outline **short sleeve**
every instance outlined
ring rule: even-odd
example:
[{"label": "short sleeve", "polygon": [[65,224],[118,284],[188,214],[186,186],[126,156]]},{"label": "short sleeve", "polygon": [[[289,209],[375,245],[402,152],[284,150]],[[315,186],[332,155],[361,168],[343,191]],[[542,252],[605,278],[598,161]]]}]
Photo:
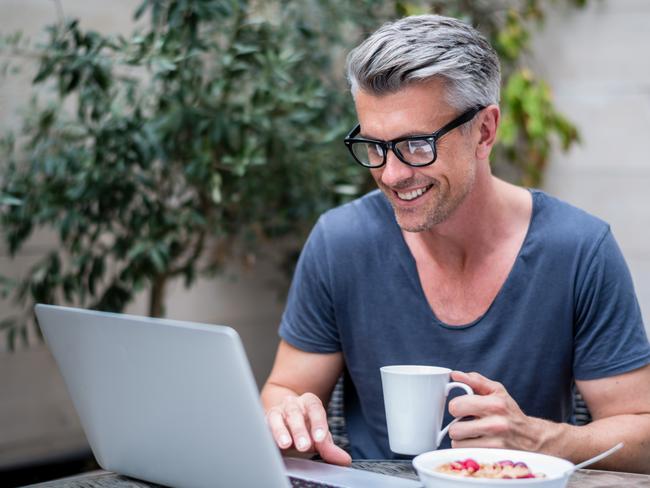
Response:
[{"label": "short sleeve", "polygon": [[280,326],[279,333],[284,340],[295,347],[308,352],[331,353],[341,351],[341,346],[335,317],[328,260],[328,253],[323,218],[321,218],[312,231],[304,246],[297,264]]},{"label": "short sleeve", "polygon": [[650,350],[639,306],[637,301],[631,276],[622,254],[608,226],[583,266],[578,269],[576,288],[574,367],[574,375],[577,380],[589,380],[622,374],[650,363]]}]

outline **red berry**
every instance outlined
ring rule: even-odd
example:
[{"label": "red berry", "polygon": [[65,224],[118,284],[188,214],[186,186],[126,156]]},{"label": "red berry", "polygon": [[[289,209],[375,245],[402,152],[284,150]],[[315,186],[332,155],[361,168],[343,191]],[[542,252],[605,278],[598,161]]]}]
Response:
[{"label": "red berry", "polygon": [[474,472],[479,470],[480,466],[475,460],[471,459],[467,459],[465,462],[465,468]]}]

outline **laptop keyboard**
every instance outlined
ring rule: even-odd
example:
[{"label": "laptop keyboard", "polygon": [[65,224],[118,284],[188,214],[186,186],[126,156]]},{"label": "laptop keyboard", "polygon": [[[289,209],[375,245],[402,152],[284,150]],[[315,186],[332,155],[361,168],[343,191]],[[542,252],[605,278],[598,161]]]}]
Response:
[{"label": "laptop keyboard", "polygon": [[[390,460],[392,461],[380,460],[354,460],[351,467],[356,469],[392,476],[409,479],[418,480],[418,477],[412,466],[412,462],[406,460],[402,461]],[[340,488],[341,485],[334,485],[321,482],[310,481],[292,476],[289,476],[292,488]]]},{"label": "laptop keyboard", "polygon": [[332,485],[319,482],[315,482],[302,479],[296,478],[290,476],[289,479],[291,483],[291,488],[341,488],[335,485]]},{"label": "laptop keyboard", "polygon": [[409,479],[417,480],[419,479],[414,469],[411,461],[407,460],[392,460],[388,461],[384,460],[354,460],[351,467],[377,473]]}]

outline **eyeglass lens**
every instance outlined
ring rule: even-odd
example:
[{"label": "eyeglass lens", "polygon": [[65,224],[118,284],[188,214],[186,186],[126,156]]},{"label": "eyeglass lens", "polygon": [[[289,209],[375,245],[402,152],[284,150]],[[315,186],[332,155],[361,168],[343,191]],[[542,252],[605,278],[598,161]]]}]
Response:
[{"label": "eyeglass lens", "polygon": [[[434,153],[432,145],[426,140],[421,140],[417,139],[411,140],[406,140],[398,142],[395,146],[395,150],[401,159],[413,165],[421,165],[430,163],[434,158]],[[364,165],[369,166],[381,166],[384,161],[384,149],[380,144],[361,142],[355,142],[351,147],[355,157]]]}]

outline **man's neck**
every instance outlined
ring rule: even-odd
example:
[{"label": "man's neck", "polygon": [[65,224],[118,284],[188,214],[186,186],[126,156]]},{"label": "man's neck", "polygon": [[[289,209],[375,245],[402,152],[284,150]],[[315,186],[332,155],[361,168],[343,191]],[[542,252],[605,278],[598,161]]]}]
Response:
[{"label": "man's neck", "polygon": [[522,233],[522,228],[527,228],[530,220],[531,201],[529,193],[523,189],[507,183],[487,173],[478,178],[475,185],[462,203],[448,219],[429,230],[417,233],[403,232],[406,242],[416,259],[421,258],[431,259],[441,268],[453,273],[462,273],[495,252],[501,244],[514,235]]}]

